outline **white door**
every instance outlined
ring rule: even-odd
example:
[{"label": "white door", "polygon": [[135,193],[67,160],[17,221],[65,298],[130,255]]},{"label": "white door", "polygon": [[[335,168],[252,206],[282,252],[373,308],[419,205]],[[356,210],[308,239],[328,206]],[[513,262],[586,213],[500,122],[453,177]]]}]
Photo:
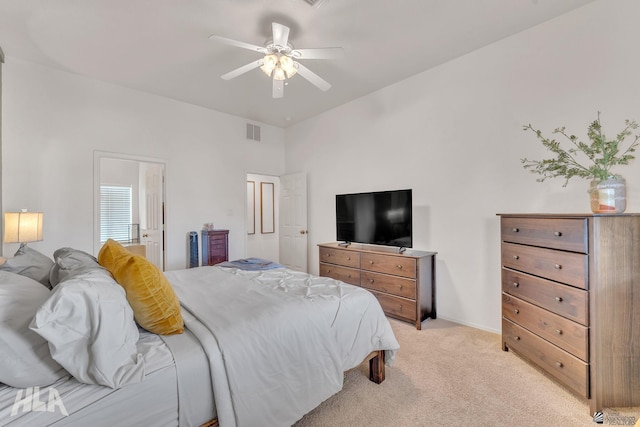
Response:
[{"label": "white door", "polygon": [[163,184],[164,178],[164,165],[155,163],[140,163],[140,196],[139,200],[140,204],[140,228],[141,242],[146,248],[146,258],[155,265],[162,271],[164,271],[164,258],[163,247],[164,223],[163,219],[164,199],[164,188]]},{"label": "white door", "polygon": [[279,222],[280,226],[279,231],[280,238],[279,249],[279,255],[280,263],[292,269],[304,272],[307,272],[307,238],[308,234],[307,225],[307,195],[306,174],[302,173],[286,175],[280,177],[280,215]]}]

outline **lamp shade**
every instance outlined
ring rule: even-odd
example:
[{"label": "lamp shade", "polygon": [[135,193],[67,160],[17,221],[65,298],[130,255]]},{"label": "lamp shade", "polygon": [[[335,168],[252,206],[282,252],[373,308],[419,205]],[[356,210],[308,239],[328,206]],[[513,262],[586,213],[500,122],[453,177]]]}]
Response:
[{"label": "lamp shade", "polygon": [[42,240],[43,216],[43,212],[5,212],[4,217],[4,243],[26,243]]}]

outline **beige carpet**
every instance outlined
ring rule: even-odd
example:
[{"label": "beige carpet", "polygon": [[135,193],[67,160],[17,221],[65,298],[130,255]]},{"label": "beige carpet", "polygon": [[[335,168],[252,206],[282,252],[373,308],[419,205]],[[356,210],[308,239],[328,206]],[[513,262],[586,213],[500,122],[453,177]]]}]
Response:
[{"label": "beige carpet", "polygon": [[[576,397],[511,352],[502,352],[500,335],[438,319],[432,320],[424,321],[422,331],[418,331],[410,324],[394,320],[390,320],[401,347],[394,366],[387,368],[385,381],[378,386],[368,380],[368,371],[365,365],[347,373],[343,390],[326,401],[295,424],[296,427],[343,426],[355,427],[366,426],[595,426],[586,402]],[[640,419],[640,408],[605,411],[605,425],[621,421],[635,421]]]}]

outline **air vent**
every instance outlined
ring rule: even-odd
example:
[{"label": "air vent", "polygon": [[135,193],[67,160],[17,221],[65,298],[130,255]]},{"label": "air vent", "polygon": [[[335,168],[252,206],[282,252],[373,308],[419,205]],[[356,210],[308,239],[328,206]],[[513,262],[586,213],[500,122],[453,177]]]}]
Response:
[{"label": "air vent", "polygon": [[259,141],[261,140],[260,135],[260,126],[248,123],[247,122],[246,131],[247,139],[252,140]]},{"label": "air vent", "polygon": [[307,3],[317,8],[321,7],[324,4],[329,0],[305,0]]}]

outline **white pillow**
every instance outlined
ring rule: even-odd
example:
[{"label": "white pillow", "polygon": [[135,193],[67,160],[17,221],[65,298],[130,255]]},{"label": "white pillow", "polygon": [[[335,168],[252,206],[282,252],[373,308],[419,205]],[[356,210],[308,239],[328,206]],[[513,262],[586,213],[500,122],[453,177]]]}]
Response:
[{"label": "white pillow", "polygon": [[0,271],[0,382],[18,388],[23,388],[49,385],[68,374],[56,361],[52,359],[47,341],[29,329],[29,325],[37,310],[47,299],[51,292],[40,283],[28,277],[7,271]]},{"label": "white pillow", "polygon": [[139,337],[138,329],[133,316],[133,312],[126,299],[125,292],[115,281],[106,270],[96,270],[89,273],[82,274],[58,284],[51,293],[51,297],[38,310],[31,324],[31,329],[47,340],[52,357],[79,381],[83,383],[104,385],[113,388],[118,388],[128,384],[140,382],[144,375],[144,361],[141,354],[137,353],[136,343]]}]

